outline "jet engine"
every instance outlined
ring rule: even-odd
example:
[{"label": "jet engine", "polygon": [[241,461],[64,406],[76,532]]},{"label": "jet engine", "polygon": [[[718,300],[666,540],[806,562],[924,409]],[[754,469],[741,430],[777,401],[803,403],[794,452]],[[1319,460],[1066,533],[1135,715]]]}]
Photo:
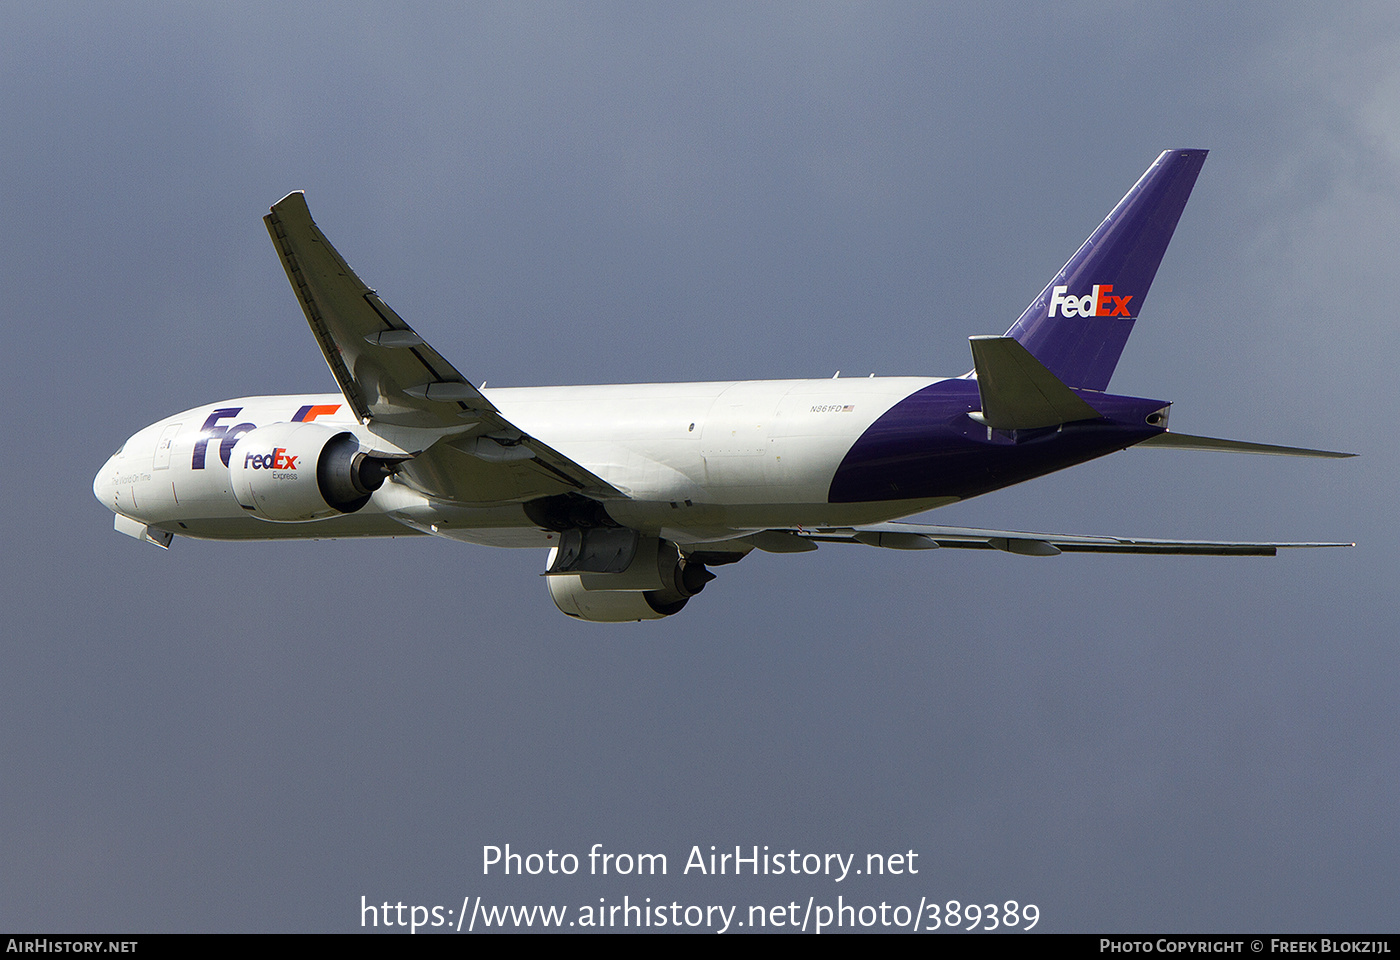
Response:
[{"label": "jet engine", "polygon": [[229,469],[232,491],[242,507],[260,519],[277,522],[297,522],[321,519],[355,512],[363,507],[392,471],[394,462],[365,454],[351,432],[335,432],[314,423],[280,423],[254,429],[240,438],[230,454]]},{"label": "jet engine", "polygon": [[[702,563],[684,559],[674,543],[654,537],[641,537],[634,559],[625,570],[615,573],[580,573],[550,574],[546,578],[552,599],[559,610],[572,618],[596,622],[621,622],[659,619],[675,614],[714,577]],[[554,564],[556,551],[551,549],[547,569]]]}]

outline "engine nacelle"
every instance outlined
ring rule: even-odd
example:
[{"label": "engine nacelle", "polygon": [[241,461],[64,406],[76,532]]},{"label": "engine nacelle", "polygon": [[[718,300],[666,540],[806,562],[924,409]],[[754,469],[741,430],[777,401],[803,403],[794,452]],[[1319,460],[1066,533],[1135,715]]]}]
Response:
[{"label": "engine nacelle", "polygon": [[[674,543],[652,537],[642,537],[631,565],[623,572],[555,574],[546,577],[552,599],[560,611],[573,618],[596,622],[623,622],[658,619],[675,614],[714,577],[702,564],[685,560]],[[551,549],[547,570],[553,563],[557,552]]]},{"label": "engine nacelle", "polygon": [[352,513],[363,507],[393,469],[389,461],[362,453],[358,440],[349,432],[336,432],[314,423],[280,423],[254,429],[240,438],[230,454],[229,468],[231,487],[241,507],[260,519],[277,522],[303,522]]}]

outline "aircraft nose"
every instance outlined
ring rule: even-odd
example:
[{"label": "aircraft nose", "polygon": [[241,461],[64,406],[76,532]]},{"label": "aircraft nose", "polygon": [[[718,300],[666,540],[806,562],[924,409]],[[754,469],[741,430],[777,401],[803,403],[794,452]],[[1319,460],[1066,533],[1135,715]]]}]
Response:
[{"label": "aircraft nose", "polygon": [[92,489],[96,499],[105,506],[115,511],[115,485],[113,473],[113,465],[114,455],[108,459],[94,477]]}]

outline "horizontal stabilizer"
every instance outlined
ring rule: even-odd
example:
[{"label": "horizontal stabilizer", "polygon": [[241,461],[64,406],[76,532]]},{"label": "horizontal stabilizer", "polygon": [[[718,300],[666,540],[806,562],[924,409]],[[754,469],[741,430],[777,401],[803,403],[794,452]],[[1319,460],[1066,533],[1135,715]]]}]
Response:
[{"label": "horizontal stabilizer", "polygon": [[1077,395],[1012,337],[974,336],[969,338],[982,407],[979,420],[990,427],[1010,430],[1046,427],[1075,421],[1100,418],[1101,414]]},{"label": "horizontal stabilizer", "polygon": [[1186,449],[1317,458],[1349,458],[1357,455],[1350,453],[1257,443],[1165,432],[1141,442],[1136,446],[1159,446]]}]

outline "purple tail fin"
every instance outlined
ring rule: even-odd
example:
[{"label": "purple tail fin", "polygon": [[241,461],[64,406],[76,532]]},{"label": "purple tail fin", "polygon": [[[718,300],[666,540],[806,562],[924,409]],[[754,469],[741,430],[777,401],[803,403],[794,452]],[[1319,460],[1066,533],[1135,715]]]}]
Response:
[{"label": "purple tail fin", "polygon": [[1207,154],[1206,150],[1165,150],[1007,332],[1069,387],[1103,391],[1107,386]]}]

